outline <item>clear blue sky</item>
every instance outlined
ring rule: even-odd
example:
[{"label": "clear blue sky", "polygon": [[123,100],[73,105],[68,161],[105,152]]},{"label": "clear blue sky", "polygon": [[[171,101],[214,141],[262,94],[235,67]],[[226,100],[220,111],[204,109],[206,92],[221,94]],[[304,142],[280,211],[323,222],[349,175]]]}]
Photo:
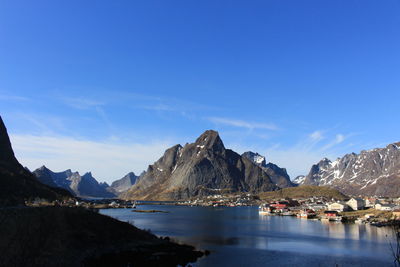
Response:
[{"label": "clear blue sky", "polygon": [[400,0],[277,1],[93,1],[35,1],[1,0],[0,5],[0,112],[8,127],[16,153],[22,164],[32,169],[44,164],[57,171],[69,168],[82,172],[91,171],[101,181],[111,181],[131,170],[139,172],[161,156],[162,152],[171,144],[191,142],[206,129],[218,129],[226,146],[240,152],[253,150],[266,155],[268,160],[287,168],[291,176],[307,173],[313,163],[324,157],[334,158],[350,152],[381,146],[400,140],[399,102],[400,98]]}]

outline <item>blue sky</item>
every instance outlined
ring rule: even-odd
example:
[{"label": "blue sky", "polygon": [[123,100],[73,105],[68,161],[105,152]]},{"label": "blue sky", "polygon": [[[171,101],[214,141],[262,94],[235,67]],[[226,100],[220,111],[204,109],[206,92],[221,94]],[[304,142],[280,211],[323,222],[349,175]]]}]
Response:
[{"label": "blue sky", "polygon": [[174,144],[191,142],[205,130],[214,129],[219,131],[226,146],[240,153],[250,149],[266,156],[268,160],[287,168],[291,176],[307,173],[313,163],[324,157],[335,158],[344,154],[399,141],[400,59],[400,2],[395,0],[377,1],[310,1],[35,1],[3,0],[0,4],[0,114],[7,124],[16,153],[21,163],[32,169],[44,164],[57,172],[69,168],[82,172],[90,171],[101,181],[112,181],[131,171],[140,172],[160,157],[165,149]]}]

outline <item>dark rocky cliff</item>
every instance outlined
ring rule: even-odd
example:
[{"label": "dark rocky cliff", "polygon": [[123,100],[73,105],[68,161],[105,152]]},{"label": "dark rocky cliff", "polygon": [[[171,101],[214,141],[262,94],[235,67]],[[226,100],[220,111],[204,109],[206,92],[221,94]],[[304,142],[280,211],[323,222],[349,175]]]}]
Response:
[{"label": "dark rocky cliff", "polygon": [[61,189],[53,188],[39,182],[34,175],[21,165],[15,157],[6,128],[1,117],[0,118],[0,205],[10,205],[23,204],[25,199],[33,199],[37,197],[52,200],[67,197],[71,197],[72,195],[66,191]]}]

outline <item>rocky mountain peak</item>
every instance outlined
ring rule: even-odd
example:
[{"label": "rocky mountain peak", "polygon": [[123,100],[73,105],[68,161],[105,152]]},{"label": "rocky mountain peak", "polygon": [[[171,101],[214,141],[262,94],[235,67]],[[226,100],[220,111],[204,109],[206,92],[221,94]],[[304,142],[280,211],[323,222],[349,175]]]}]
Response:
[{"label": "rocky mountain peak", "polygon": [[301,184],[299,185],[303,184],[304,181],[306,176],[302,175],[300,175],[296,177],[293,181],[293,183],[297,184]]},{"label": "rocky mountain peak", "polygon": [[251,151],[247,151],[242,154],[242,156],[247,158],[259,166],[266,167],[266,158],[258,153],[255,153]]},{"label": "rocky mountain peak", "polygon": [[1,117],[0,115],[0,145],[1,149],[0,154],[0,162],[7,163],[17,164],[18,162],[15,157],[11,144],[7,131],[7,130]]},{"label": "rocky mountain peak", "polygon": [[217,151],[221,151],[225,149],[224,145],[220,137],[218,132],[213,130],[207,130],[196,140],[195,145],[199,147],[204,148],[211,149]]},{"label": "rocky mountain peak", "polygon": [[159,160],[149,167],[146,173],[140,176],[135,185],[121,196],[128,199],[169,200],[186,199],[192,197],[213,194],[218,191],[229,192],[263,192],[277,189],[278,187],[271,179],[267,172],[247,158],[241,156],[235,152],[225,148],[218,132],[211,130],[207,130],[193,143],[186,144],[183,148],[177,145],[166,150],[164,154]]}]

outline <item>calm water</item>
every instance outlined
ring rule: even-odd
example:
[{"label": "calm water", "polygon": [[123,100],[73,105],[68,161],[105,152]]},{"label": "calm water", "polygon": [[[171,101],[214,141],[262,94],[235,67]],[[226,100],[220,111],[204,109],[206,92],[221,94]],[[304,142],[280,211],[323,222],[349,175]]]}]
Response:
[{"label": "calm water", "polygon": [[379,228],[367,225],[332,223],[323,223],[319,221],[300,219],[289,217],[259,215],[257,207],[212,208],[206,207],[163,206],[144,205],[138,209],[153,209],[166,211],[170,213],[135,213],[128,209],[113,209],[101,210],[102,214],[108,215],[123,221],[128,221],[143,229],[149,229],[155,234],[161,236],[168,236],[179,242],[193,245],[200,249],[207,249],[212,252],[210,256],[203,258],[194,264],[194,266],[337,266],[389,266],[393,266],[391,251],[389,244],[392,233],[390,228]]}]

